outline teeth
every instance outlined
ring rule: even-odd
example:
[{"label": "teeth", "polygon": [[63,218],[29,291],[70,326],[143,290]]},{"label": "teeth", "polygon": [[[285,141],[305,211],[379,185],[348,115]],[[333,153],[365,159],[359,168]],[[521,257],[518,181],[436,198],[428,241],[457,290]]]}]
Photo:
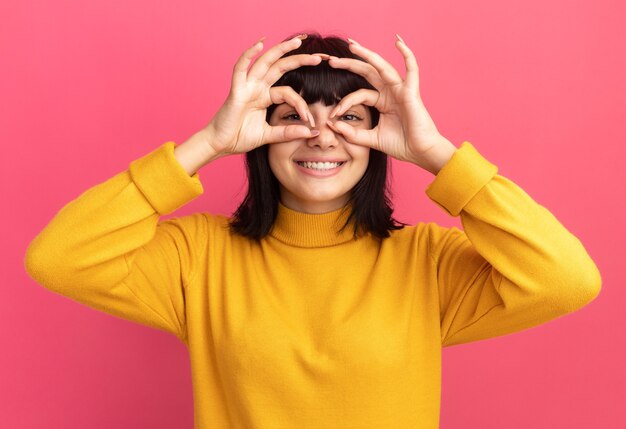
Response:
[{"label": "teeth", "polygon": [[306,162],[298,161],[297,163],[302,166],[306,168],[318,170],[327,170],[335,168],[336,168],[344,163],[342,162]]}]

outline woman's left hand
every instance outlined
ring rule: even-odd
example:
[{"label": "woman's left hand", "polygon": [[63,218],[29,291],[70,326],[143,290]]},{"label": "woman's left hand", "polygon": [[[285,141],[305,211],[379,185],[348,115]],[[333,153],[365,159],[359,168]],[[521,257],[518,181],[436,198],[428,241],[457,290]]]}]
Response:
[{"label": "woman's left hand", "polygon": [[366,62],[357,59],[330,57],[329,62],[330,67],[346,69],[362,76],[377,90],[361,89],[344,96],[331,113],[331,117],[340,116],[353,105],[364,104],[376,108],[380,113],[378,125],[370,130],[359,129],[337,121],[333,124],[330,120],[327,124],[343,135],[347,142],[366,146],[383,152],[399,160],[411,162],[435,174],[439,171],[456,150],[455,146],[439,133],[420,96],[419,89],[418,67],[414,54],[398,35],[396,46],[403,55],[406,66],[406,77],[404,81],[395,68],[378,54],[349,39],[351,51],[366,60]]}]

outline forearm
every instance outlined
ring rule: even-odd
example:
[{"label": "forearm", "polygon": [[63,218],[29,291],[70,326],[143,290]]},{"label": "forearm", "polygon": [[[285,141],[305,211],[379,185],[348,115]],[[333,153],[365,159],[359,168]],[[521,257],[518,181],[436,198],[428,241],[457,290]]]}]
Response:
[{"label": "forearm", "polygon": [[418,165],[436,176],[443,167],[451,158],[458,148],[445,137],[441,136],[438,144],[434,145],[431,149],[426,152],[421,160],[422,165]]},{"label": "forearm", "polygon": [[203,193],[201,182],[196,178],[189,177],[177,168],[174,160],[163,145],[152,152],[132,162],[128,169],[88,189],[63,207],[30,244],[26,256],[26,269],[39,283],[53,285],[58,283],[60,288],[69,287],[74,283],[82,284],[125,275],[127,270],[125,255],[144,245],[154,233],[160,215],[167,214]]},{"label": "forearm", "polygon": [[190,176],[191,176],[197,171],[205,165],[221,157],[221,156],[211,149],[209,142],[210,138],[206,130],[201,130],[193,135],[185,142],[177,146],[174,150],[174,154],[177,159]]},{"label": "forearm", "polygon": [[159,223],[159,216],[170,213],[204,192],[198,175],[188,176],[180,167],[173,154],[175,142],[168,142],[148,154],[131,162],[128,169],[88,189],[63,207],[41,232],[29,244],[24,260],[25,269],[34,280],[46,288],[96,309],[130,320],[174,333],[183,341],[186,337],[183,287],[196,265],[193,238],[203,234],[202,216],[182,216]]},{"label": "forearm", "polygon": [[516,183],[498,173],[497,166],[485,159],[469,142],[464,142],[446,168],[441,171],[426,190],[427,195],[451,215],[461,217],[463,232],[457,228],[430,227],[430,247],[436,266],[442,314],[442,340],[444,346],[479,340],[514,332],[540,324],[583,307],[598,295],[601,285],[599,271],[580,241],[546,208],[535,201]]}]

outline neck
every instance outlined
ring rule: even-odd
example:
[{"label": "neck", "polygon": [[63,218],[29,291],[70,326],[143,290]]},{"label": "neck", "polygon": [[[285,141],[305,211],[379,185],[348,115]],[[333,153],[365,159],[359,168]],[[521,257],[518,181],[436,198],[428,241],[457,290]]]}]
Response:
[{"label": "neck", "polygon": [[323,213],[309,213],[297,211],[287,207],[281,203],[279,203],[277,216],[270,235],[280,241],[292,246],[301,247],[324,247],[338,245],[354,239],[354,222],[350,222],[345,228],[341,229],[345,224],[351,212],[351,206],[347,205],[335,210]]},{"label": "neck", "polygon": [[320,202],[314,201],[302,201],[292,197],[291,195],[283,191],[280,200],[281,204],[285,207],[298,212],[310,214],[321,214],[331,212],[343,208],[348,202],[348,196],[329,201],[324,201]]}]

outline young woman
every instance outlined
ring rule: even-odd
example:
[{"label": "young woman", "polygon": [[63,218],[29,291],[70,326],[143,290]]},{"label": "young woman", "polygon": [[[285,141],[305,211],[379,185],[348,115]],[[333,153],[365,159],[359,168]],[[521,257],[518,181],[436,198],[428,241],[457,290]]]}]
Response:
[{"label": "young woman", "polygon": [[[128,169],[91,188],[63,207],[29,246],[24,263],[29,274],[46,288],[108,313],[175,334],[189,350],[193,377],[196,428],[437,428],[439,420],[442,347],[499,336],[535,326],[581,308],[598,296],[602,277],[581,243],[545,208],[535,202],[465,140],[458,149],[438,131],[420,98],[418,68],[414,55],[399,36],[396,45],[407,65],[404,79],[382,56],[352,41],[313,34],[286,39],[253,60],[263,47],[261,40],[245,51],[234,67],[231,90],[225,102],[206,127],[179,146],[170,141],[131,163]],[[415,165],[435,175],[425,194],[450,215],[461,217],[464,229],[445,228],[431,222],[410,226],[394,221],[386,189],[387,155]],[[250,189],[233,217],[203,213],[158,220],[205,192],[197,171],[219,157],[245,152]]]}]

